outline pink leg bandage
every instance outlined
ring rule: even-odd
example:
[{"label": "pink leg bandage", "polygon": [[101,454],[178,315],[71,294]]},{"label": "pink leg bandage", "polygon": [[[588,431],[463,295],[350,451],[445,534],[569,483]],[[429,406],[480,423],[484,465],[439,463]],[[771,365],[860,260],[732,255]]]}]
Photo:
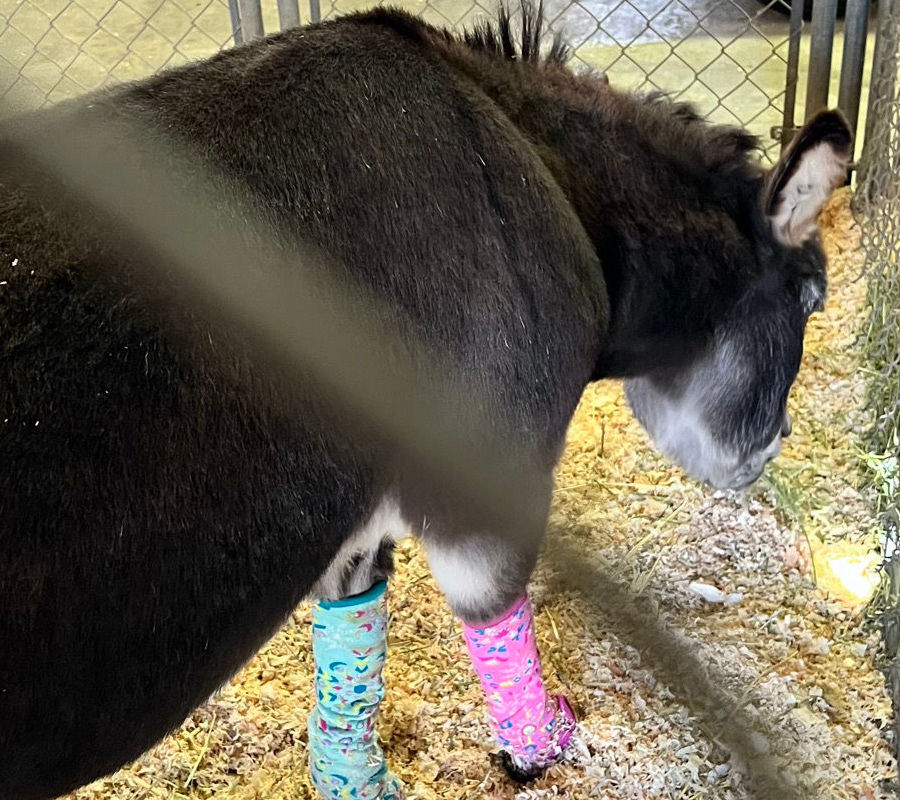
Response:
[{"label": "pink leg bandage", "polygon": [[463,625],[464,634],[475,671],[479,677],[486,696],[495,732],[501,746],[506,750],[515,769],[526,776],[537,772],[560,758],[575,729],[575,716],[564,696],[548,696],[542,680],[540,659],[536,644],[531,606],[526,595],[508,613],[495,622],[477,627]]}]

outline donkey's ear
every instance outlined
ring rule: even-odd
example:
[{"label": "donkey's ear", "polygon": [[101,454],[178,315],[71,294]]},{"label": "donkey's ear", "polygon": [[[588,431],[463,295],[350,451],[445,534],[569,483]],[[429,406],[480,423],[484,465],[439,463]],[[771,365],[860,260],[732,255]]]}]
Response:
[{"label": "donkey's ear", "polygon": [[815,233],[818,214],[831,194],[843,181],[852,156],[851,133],[844,116],[838,111],[823,111],[811,119],[795,137],[776,166],[770,172],[766,180],[765,210],[770,219],[775,236],[786,245],[800,246]]}]

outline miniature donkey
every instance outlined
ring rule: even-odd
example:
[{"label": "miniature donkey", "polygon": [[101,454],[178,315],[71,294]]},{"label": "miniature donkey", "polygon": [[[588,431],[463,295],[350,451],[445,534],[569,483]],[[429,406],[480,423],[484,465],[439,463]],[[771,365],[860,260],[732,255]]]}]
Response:
[{"label": "miniature donkey", "polygon": [[[522,35],[513,37],[509,16],[459,37],[399,11],[381,9],[289,31],[150,78],[3,123],[21,132],[67,131],[76,119],[137,123],[159,147],[189,146],[198,169],[172,171],[185,188],[202,172],[240,186],[276,230],[322,248],[363,293],[391,306],[395,329],[429,359],[450,365],[471,398],[544,474],[544,489],[527,501],[548,512],[553,468],[582,389],[593,379],[623,377],[633,411],[659,447],[692,475],[719,488],[752,484],[789,430],[785,399],[798,370],[806,319],[822,305],[827,283],[816,215],[848,166],[851,136],[838,112],[822,112],[808,123],[772,171],[756,163],[754,139],[740,129],[705,124],[687,105],[613,90],[602,77],[571,72],[561,43],[540,55],[540,14],[525,6]],[[300,414],[283,414],[261,366],[243,357],[238,336],[209,332],[159,271],[177,313],[148,300],[121,250],[107,248],[89,207],[70,215],[16,177],[17,147],[0,136],[0,798],[19,800],[54,797],[132,760],[170,731],[255,653],[302,598],[313,597],[317,703],[309,724],[310,765],[315,786],[325,797],[401,797],[374,734],[385,648],[384,582],[391,570],[391,544],[409,529],[421,532],[433,576],[462,625],[511,774],[527,779],[561,756],[575,724],[569,704],[544,690],[526,591],[544,531],[540,523],[511,540],[471,526],[433,489],[421,489],[383,441],[377,448],[334,425],[312,388]],[[223,189],[219,213],[235,229],[244,223]],[[196,336],[170,333],[171,314],[190,321]]]}]

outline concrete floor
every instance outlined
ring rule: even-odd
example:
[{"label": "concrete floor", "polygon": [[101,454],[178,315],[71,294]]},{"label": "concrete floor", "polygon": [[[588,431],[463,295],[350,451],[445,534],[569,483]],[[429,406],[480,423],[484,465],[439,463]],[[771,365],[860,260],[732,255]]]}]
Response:
[{"label": "concrete floor", "polygon": [[[624,88],[661,88],[696,103],[701,112],[718,121],[744,125],[761,137],[773,155],[777,150],[769,135],[770,128],[781,123],[788,30],[786,17],[752,0],[545,0],[546,15],[553,30],[560,30],[576,48],[576,60],[608,72],[613,85]],[[230,43],[231,31],[228,0],[0,0],[0,95],[14,108],[30,107],[76,95],[110,81],[127,80],[146,75],[165,66],[208,56]],[[468,25],[490,13],[495,0],[400,0],[400,5],[441,25]],[[324,18],[371,6],[376,0],[321,0]],[[267,32],[279,29],[275,0],[262,0]],[[309,19],[308,0],[301,0],[301,18]],[[841,41],[837,39],[835,63],[839,63]]]}]

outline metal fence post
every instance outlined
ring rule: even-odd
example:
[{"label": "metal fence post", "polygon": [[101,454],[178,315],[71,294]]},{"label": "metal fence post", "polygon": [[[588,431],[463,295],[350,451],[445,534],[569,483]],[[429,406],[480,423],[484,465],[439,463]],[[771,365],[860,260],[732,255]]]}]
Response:
[{"label": "metal fence post", "polygon": [[855,140],[857,131],[862,88],[869,10],[869,0],[848,0],[846,8],[844,28],[844,43],[841,66],[838,105],[847,117]]},{"label": "metal fence post", "polygon": [[792,140],[797,131],[795,116],[796,94],[798,79],[801,37],[801,32],[803,24],[803,16],[804,0],[792,0],[789,27],[789,43],[786,67],[785,84],[785,94],[782,127],[777,138],[780,142],[782,152]]},{"label": "metal fence post", "polygon": [[260,0],[236,0],[237,7],[240,21],[240,28],[241,40],[245,42],[264,36],[264,30]]},{"label": "metal fence post", "polygon": [[242,44],[244,40],[241,29],[240,12],[237,4],[237,0],[229,0],[228,3],[234,44],[238,45]]},{"label": "metal fence post", "polygon": [[300,25],[299,0],[277,0],[280,30],[285,30]]},{"label": "metal fence post", "polygon": [[321,21],[321,15],[320,0],[309,0],[310,16],[310,20],[314,23]]},{"label": "metal fence post", "polygon": [[811,36],[805,116],[806,120],[828,104],[833,44],[837,9],[837,0],[816,0],[813,6],[811,25]]}]

